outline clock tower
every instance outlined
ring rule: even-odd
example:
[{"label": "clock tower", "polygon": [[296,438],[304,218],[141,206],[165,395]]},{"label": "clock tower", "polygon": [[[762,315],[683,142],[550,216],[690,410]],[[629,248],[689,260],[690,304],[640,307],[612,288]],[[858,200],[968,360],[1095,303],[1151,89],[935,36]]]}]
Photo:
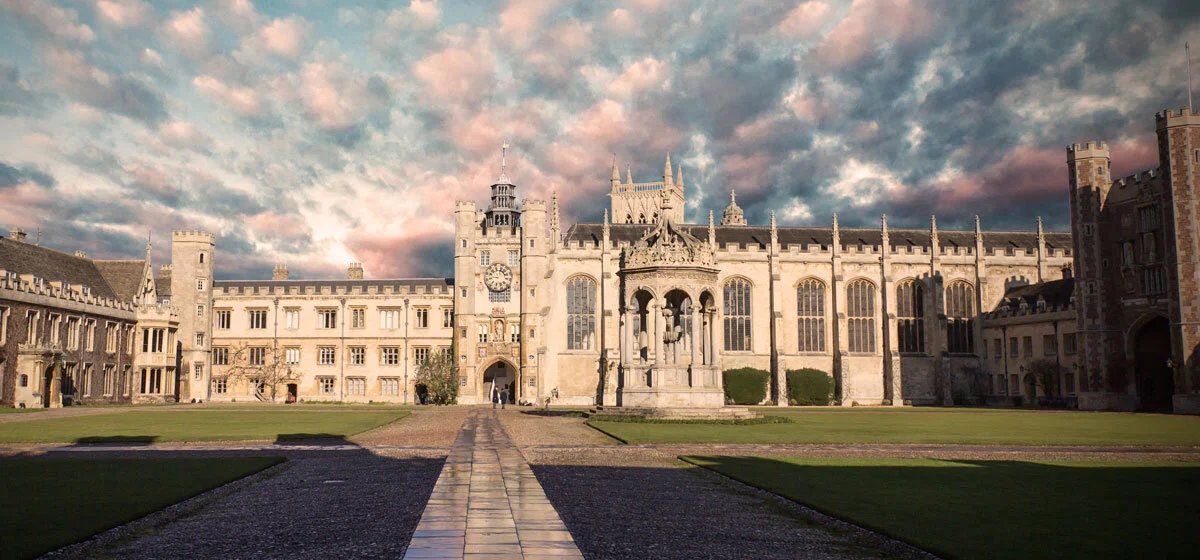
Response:
[{"label": "clock tower", "polygon": [[490,199],[486,210],[478,210],[473,201],[458,201],[455,213],[455,345],[460,373],[459,404],[485,403],[502,389],[507,389],[511,402],[536,402],[542,391],[538,381],[539,345],[544,306],[537,303],[545,297],[537,287],[546,274],[545,201],[527,199],[517,203],[516,187],[506,174],[507,145],[503,144],[499,178],[490,188]]}]

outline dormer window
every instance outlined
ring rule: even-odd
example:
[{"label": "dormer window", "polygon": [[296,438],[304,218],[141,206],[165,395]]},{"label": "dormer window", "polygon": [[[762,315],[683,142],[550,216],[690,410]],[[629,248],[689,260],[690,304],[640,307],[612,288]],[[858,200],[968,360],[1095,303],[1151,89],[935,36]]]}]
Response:
[{"label": "dormer window", "polygon": [[91,291],[90,287],[86,286],[81,286],[80,290],[83,296],[89,296],[91,295]]}]

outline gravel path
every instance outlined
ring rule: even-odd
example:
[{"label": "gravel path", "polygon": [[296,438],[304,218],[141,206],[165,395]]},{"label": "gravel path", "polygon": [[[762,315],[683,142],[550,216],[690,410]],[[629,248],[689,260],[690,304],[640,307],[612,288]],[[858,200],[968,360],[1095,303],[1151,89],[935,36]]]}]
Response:
[{"label": "gravel path", "polygon": [[444,448],[449,449],[453,444],[472,407],[462,406],[435,406],[413,408],[411,415],[400,421],[350,437],[352,441],[362,446],[388,445]]},{"label": "gravel path", "polygon": [[513,442],[520,447],[535,446],[576,445],[618,445],[620,442],[586,425],[584,417],[547,416],[537,410],[509,408],[504,410],[497,410],[497,414]]}]

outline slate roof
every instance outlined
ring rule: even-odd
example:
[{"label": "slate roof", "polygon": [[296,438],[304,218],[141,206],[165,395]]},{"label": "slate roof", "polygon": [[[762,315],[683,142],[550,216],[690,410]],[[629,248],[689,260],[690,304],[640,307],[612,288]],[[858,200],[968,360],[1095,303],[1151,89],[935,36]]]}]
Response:
[{"label": "slate roof", "polygon": [[171,297],[171,277],[160,277],[155,277],[155,288],[157,297]]},{"label": "slate roof", "polygon": [[95,260],[93,262],[121,300],[126,301],[134,301],[140,292],[146,264],[146,260]]},{"label": "slate roof", "polygon": [[[740,249],[754,244],[765,250],[770,241],[770,228],[758,226],[716,226],[716,237],[719,248],[735,242]],[[804,246],[814,244],[826,246],[832,244],[832,228],[792,227],[778,227],[778,237],[784,251],[792,245]],[[1015,232],[983,231],[985,247],[1037,249],[1037,232]],[[930,232],[926,229],[888,229],[892,247],[925,246],[930,245]],[[881,231],[877,228],[839,228],[842,245],[862,245],[877,246],[881,243]],[[570,244],[580,240],[586,245],[598,244],[602,236],[603,225],[598,223],[576,223],[567,230],[565,238]],[[610,225],[610,237],[614,243],[634,243],[654,224],[625,224],[615,223]],[[943,247],[975,247],[975,231],[939,230],[939,241]],[[1047,249],[1072,248],[1071,234],[1066,232],[1045,232]],[[678,227],[701,239],[708,239],[708,225],[685,224]]]},{"label": "slate roof", "polygon": [[1039,299],[1043,297],[1048,308],[1063,308],[1070,304],[1074,293],[1075,282],[1072,277],[1058,280],[1044,282],[1023,286],[1019,286],[1008,289],[994,311],[999,311],[1006,307],[1015,312],[1019,310],[1021,302],[1024,301],[1030,309],[1034,309]]},{"label": "slate roof", "polygon": [[5,237],[0,237],[0,269],[21,274],[30,274],[43,279],[48,282],[65,282],[78,286],[88,286],[95,297],[117,298],[116,294],[92,260]]}]

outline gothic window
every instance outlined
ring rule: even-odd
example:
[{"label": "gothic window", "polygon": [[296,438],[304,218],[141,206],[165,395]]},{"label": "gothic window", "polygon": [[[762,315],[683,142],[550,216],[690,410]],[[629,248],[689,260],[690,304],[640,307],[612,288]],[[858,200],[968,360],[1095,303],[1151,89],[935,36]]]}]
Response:
[{"label": "gothic window", "polygon": [[847,286],[847,326],[848,338],[847,345],[849,352],[862,353],[875,353],[875,285],[866,280],[860,279],[852,282]]},{"label": "gothic window", "polygon": [[633,218],[631,214],[627,214],[626,219],[626,223],[630,223],[629,224],[633,223]]},{"label": "gothic window", "polygon": [[591,350],[594,346],[595,331],[596,293],[596,284],[592,279],[582,276],[578,276],[569,280],[567,284],[567,341],[569,350]]},{"label": "gothic window", "polygon": [[824,308],[825,294],[825,285],[819,280],[810,278],[802,281],[798,287],[797,292],[798,306],[797,304],[799,352],[825,352],[825,312]]},{"label": "gothic window", "polygon": [[952,353],[975,353],[973,336],[974,316],[974,290],[972,285],[966,282],[952,282],[946,290],[947,342],[947,350]]},{"label": "gothic window", "polygon": [[916,280],[908,280],[897,284],[897,316],[898,346],[900,352],[921,353],[925,352],[924,325],[923,321],[924,309],[924,301],[923,284]]},{"label": "gothic window", "polygon": [[725,283],[723,291],[724,311],[724,351],[752,351],[751,331],[752,324],[751,301],[751,287],[747,279],[735,278]]},{"label": "gothic window", "polygon": [[646,219],[644,214],[640,214],[639,217],[639,223],[643,224],[646,223]]}]

